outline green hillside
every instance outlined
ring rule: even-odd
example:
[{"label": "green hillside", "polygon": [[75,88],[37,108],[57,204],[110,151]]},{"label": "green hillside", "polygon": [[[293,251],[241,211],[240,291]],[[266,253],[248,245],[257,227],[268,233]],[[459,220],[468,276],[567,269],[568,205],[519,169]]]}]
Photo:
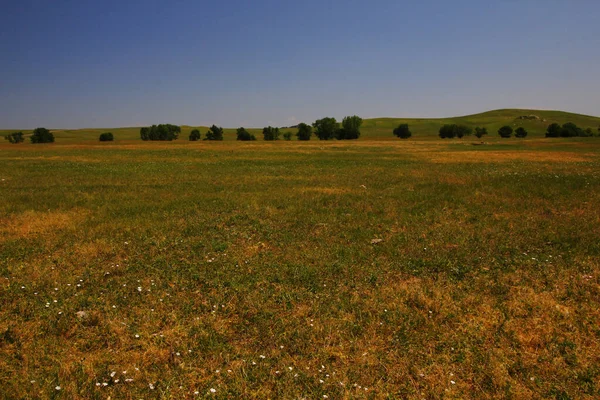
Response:
[{"label": "green hillside", "polygon": [[[592,128],[595,133],[600,125],[600,117],[596,117],[559,111],[516,109],[502,109],[471,115],[447,118],[383,118],[365,119],[361,129],[362,135],[360,140],[393,139],[392,130],[401,123],[408,123],[415,138],[437,138],[439,128],[445,124],[465,124],[473,128],[477,126],[486,127],[491,137],[496,137],[498,128],[504,125],[509,125],[514,128],[522,126],[529,132],[529,137],[543,137],[548,125],[555,122],[561,124],[572,122],[583,128]],[[56,140],[63,142],[97,141],[100,134],[109,131],[113,133],[117,141],[130,140],[139,140],[139,127],[126,127],[122,128],[96,128],[71,130],[53,129]],[[182,126],[182,132],[179,139],[187,140],[190,131],[195,128],[199,129],[204,137],[208,127],[200,127]],[[225,128],[225,140],[235,140],[235,128]],[[259,139],[262,139],[262,128],[247,129]],[[15,131],[13,130],[0,130],[0,136]],[[296,129],[283,129],[282,132],[291,131],[295,133]],[[27,136],[31,131],[23,131]]]}]

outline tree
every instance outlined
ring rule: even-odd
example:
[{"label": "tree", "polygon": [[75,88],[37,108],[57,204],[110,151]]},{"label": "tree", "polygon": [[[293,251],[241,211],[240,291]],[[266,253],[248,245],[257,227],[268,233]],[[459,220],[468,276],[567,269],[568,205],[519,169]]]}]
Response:
[{"label": "tree", "polygon": [[509,138],[512,136],[513,132],[513,131],[512,127],[505,125],[498,130],[498,134],[503,138]]},{"label": "tree", "polygon": [[582,136],[583,134],[583,130],[573,123],[569,122],[563,125],[559,135],[562,137],[575,137]]},{"label": "tree", "polygon": [[334,117],[327,117],[315,121],[313,124],[315,131],[316,136],[321,140],[329,140],[335,138],[336,134],[339,129],[339,124]]},{"label": "tree", "polygon": [[283,134],[284,140],[289,141],[290,141],[292,136],[292,132],[291,132],[288,131]]},{"label": "tree", "polygon": [[339,140],[347,140],[358,139],[360,136],[360,127],[363,121],[363,119],[355,115],[344,117],[342,124],[342,128],[337,130],[336,135]]},{"label": "tree", "polygon": [[192,129],[189,135],[189,141],[196,141],[200,140],[201,136],[201,134],[199,130],[197,129]]},{"label": "tree", "polygon": [[37,128],[33,131],[33,135],[30,137],[31,143],[50,143],[54,142],[54,136],[48,129],[41,127],[43,128]]},{"label": "tree", "polygon": [[108,141],[114,141],[114,137],[112,133],[110,132],[106,132],[99,135],[99,141],[103,142]]},{"label": "tree", "polygon": [[562,129],[560,125],[556,123],[553,123],[547,127],[547,130],[545,136],[548,137],[560,137],[561,131]]},{"label": "tree", "polygon": [[241,127],[236,130],[237,135],[237,140],[240,141],[252,141],[256,140],[256,137],[252,134],[247,131],[244,127]]},{"label": "tree", "polygon": [[269,126],[263,128],[263,132],[264,140],[267,141],[279,140],[279,134],[280,136],[279,128]]},{"label": "tree", "polygon": [[393,134],[399,138],[403,139],[407,139],[411,137],[412,135],[408,124],[400,124],[398,127],[393,130]]},{"label": "tree", "polygon": [[462,138],[463,136],[467,136],[472,134],[472,129],[467,126],[463,125],[452,124],[448,124],[442,126],[439,131],[439,137],[443,139],[446,138],[456,138],[454,137]]},{"label": "tree", "polygon": [[476,127],[475,130],[475,135],[477,138],[481,138],[486,135],[488,134],[487,128],[483,127]]},{"label": "tree", "polygon": [[593,137],[594,135],[592,128],[587,127],[583,132],[584,132],[583,136],[586,137]]},{"label": "tree", "polygon": [[528,134],[528,132],[522,127],[518,127],[515,131],[515,137],[520,138],[525,138]]},{"label": "tree", "polygon": [[312,126],[309,125],[304,123],[300,123],[299,125],[298,123],[298,131],[296,134],[298,140],[306,141],[309,140],[312,135],[312,130],[313,132]]},{"label": "tree", "polygon": [[9,142],[14,144],[21,143],[24,141],[23,133],[21,132],[15,132],[5,136],[5,140],[8,140]]},{"label": "tree", "polygon": [[209,130],[206,134],[206,138],[203,140],[216,141],[222,141],[223,139],[223,128],[221,127],[217,127],[217,126],[213,124],[209,129]]},{"label": "tree", "polygon": [[170,141],[178,139],[178,136],[181,131],[180,126],[169,124],[161,124],[157,125],[153,125],[150,127],[144,127],[140,129],[140,136],[142,140],[147,141]]}]

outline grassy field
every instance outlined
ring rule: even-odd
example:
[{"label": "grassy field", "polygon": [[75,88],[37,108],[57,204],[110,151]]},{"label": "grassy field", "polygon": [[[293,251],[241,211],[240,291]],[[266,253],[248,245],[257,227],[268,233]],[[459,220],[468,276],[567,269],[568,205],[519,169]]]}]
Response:
[{"label": "grassy field", "polygon": [[83,399],[301,398],[530,399],[597,399],[600,392],[600,138],[503,140],[490,137],[485,145],[472,146],[471,140],[435,140],[328,142],[137,142],[93,143],[89,142],[72,140],[46,145],[0,143],[0,398]]},{"label": "grassy field", "polygon": [[[420,119],[383,118],[365,119],[361,130],[362,134],[360,140],[396,140],[391,131],[402,123],[408,123],[415,138],[422,139],[438,139],[439,128],[445,124],[464,124],[473,128],[479,126],[488,128],[489,136],[497,137],[497,130],[504,125],[509,125],[515,128],[521,126],[527,129],[530,137],[544,137],[548,125],[555,122],[561,124],[572,122],[584,129],[591,128],[596,134],[600,125],[600,118],[589,116],[558,111],[509,109],[505,110],[496,110],[474,115],[450,118]],[[140,141],[140,127],[131,127],[129,128],[103,128],[68,130],[58,129],[52,129],[57,141],[65,143],[76,143],[84,141],[97,141],[100,134],[108,131],[114,133],[116,141]],[[179,139],[187,140],[191,129],[198,128],[201,132],[203,138],[209,127],[198,127],[182,126],[182,132]],[[225,129],[224,138],[227,141],[236,139],[236,128]],[[260,128],[249,128],[248,131],[254,134],[258,140],[262,140],[262,127]],[[518,117],[535,115],[540,119],[526,120]],[[14,130],[0,130],[0,136],[16,131]],[[290,131],[295,135],[297,129],[282,129],[282,132]],[[30,131],[22,131],[28,135]],[[304,121],[311,124],[313,121]]]}]

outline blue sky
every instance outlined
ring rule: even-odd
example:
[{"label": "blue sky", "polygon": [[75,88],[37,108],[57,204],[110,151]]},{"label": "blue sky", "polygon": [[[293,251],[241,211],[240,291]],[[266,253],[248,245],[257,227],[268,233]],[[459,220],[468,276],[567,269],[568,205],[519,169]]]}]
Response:
[{"label": "blue sky", "polygon": [[260,127],[267,125],[289,125],[328,116],[340,117],[355,114],[365,117],[441,117],[469,114],[497,108],[533,108],[558,109],[600,116],[600,2],[596,0],[546,0],[364,1],[342,0],[269,1],[151,1],[23,0],[3,3],[0,30],[0,127],[29,129],[34,127],[65,128],[137,126],[158,123]]}]

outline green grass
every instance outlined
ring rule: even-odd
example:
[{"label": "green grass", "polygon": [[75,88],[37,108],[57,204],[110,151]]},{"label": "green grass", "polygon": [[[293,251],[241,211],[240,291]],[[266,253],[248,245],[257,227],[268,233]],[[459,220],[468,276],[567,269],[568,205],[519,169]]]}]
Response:
[{"label": "green grass", "polygon": [[143,143],[20,145],[0,144],[0,398],[84,399],[277,398],[598,398],[600,394],[600,138],[504,140],[493,138],[484,146],[471,146],[469,141],[415,140],[402,141],[206,143]]},{"label": "green grass", "polygon": [[[497,110],[468,116],[449,118],[423,118],[419,119],[385,118],[365,119],[361,130],[362,134],[360,140],[394,140],[392,133],[393,129],[402,123],[408,123],[415,138],[426,139],[424,138],[438,139],[437,135],[440,127],[445,124],[465,124],[473,128],[477,126],[486,127],[490,136],[497,137],[497,130],[504,125],[509,125],[515,127],[523,126],[529,132],[529,138],[543,137],[548,126],[552,123],[564,124],[571,121],[583,129],[590,128],[596,133],[600,123],[600,118],[596,117],[558,111],[511,109]],[[87,141],[98,141],[99,134],[109,131],[113,133],[117,141],[139,141],[139,126],[129,128],[103,128],[68,130],[53,129],[57,141],[73,143]],[[209,127],[197,127],[183,126],[180,140],[187,141],[190,131],[196,128],[200,130],[203,138]],[[224,134],[224,140],[236,140],[235,128],[227,128]],[[258,140],[262,140],[262,128],[247,129],[255,135]],[[531,115],[539,116],[539,120],[523,120],[518,117]],[[13,130],[0,130],[0,136],[15,131]],[[295,134],[296,129],[283,129],[282,132],[291,131]]]}]

